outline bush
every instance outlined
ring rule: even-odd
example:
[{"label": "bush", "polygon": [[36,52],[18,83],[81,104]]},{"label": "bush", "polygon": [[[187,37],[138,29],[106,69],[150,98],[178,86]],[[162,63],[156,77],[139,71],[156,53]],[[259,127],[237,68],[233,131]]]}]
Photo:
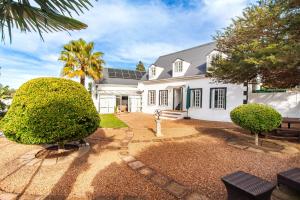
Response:
[{"label": "bush", "polygon": [[70,80],[58,78],[38,78],[29,81],[21,86],[17,91],[14,97],[11,107],[1,122],[1,128],[7,138],[20,143],[29,144],[44,144],[63,143],[69,141],[75,141],[86,137],[91,134],[97,129],[99,122],[99,116],[88,92],[83,86],[76,82]]},{"label": "bush", "polygon": [[270,132],[271,131],[275,129],[281,124],[282,118],[280,114],[276,110],[269,106],[261,104],[245,104],[247,105],[243,105],[239,106],[231,111],[230,116],[232,121],[239,126],[254,133]]}]

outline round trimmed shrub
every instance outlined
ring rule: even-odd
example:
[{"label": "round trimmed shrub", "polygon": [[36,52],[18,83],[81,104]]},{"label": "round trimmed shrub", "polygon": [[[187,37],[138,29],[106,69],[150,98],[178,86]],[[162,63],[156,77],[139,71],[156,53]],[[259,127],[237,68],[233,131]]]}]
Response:
[{"label": "round trimmed shrub", "polygon": [[242,105],[237,107],[231,111],[230,116],[232,121],[239,126],[256,134],[264,132],[269,132],[277,128],[281,124],[282,118],[279,112],[276,111],[276,110],[269,106],[261,104],[257,104],[253,103],[254,104],[248,104]]},{"label": "round trimmed shrub", "polygon": [[8,138],[19,143],[30,144],[48,144],[61,143],[83,139],[91,134],[97,129],[100,119],[92,100],[87,90],[80,84],[71,80],[60,78],[38,78],[29,81],[22,85],[17,91],[14,97],[13,101],[9,110],[1,122],[1,128],[7,138]]}]

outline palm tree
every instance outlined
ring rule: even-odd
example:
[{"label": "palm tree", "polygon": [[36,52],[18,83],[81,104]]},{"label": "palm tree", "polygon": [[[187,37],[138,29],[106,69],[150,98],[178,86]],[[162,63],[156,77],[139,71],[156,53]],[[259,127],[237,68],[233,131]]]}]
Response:
[{"label": "palm tree", "polygon": [[[71,13],[76,14],[82,13],[84,9],[88,9],[91,5],[90,0],[23,0],[0,0],[0,29],[2,37],[1,37],[3,42],[5,39],[5,34],[7,30],[11,42],[12,38],[12,34],[13,28],[17,28],[22,32],[38,32],[42,39],[42,33],[47,32],[62,31],[75,30],[79,30],[83,29],[87,27],[87,25],[76,20],[72,18]],[[32,5],[33,2],[36,6]]]},{"label": "palm tree", "polygon": [[65,63],[61,73],[62,76],[70,77],[68,78],[80,77],[80,83],[85,87],[85,76],[92,78],[94,80],[99,80],[102,76],[102,70],[105,63],[102,58],[103,54],[102,52],[93,52],[94,48],[94,43],[92,42],[88,43],[82,39],[71,41],[63,47],[64,49],[61,53],[59,60]]}]

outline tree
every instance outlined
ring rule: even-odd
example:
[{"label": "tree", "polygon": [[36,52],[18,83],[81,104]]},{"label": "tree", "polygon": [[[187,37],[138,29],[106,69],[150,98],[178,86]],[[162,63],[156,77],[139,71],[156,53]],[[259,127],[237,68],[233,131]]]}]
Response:
[{"label": "tree", "polygon": [[[22,32],[38,32],[42,39],[42,33],[47,32],[77,30],[83,29],[87,27],[87,25],[81,22],[76,20],[71,17],[71,13],[75,13],[77,14],[82,13],[84,9],[88,9],[91,4],[89,0],[34,0],[30,1],[26,0],[2,0],[0,3],[0,26],[1,30],[2,40],[3,42],[5,39],[5,33],[8,32],[11,43],[12,39],[12,34],[13,28],[17,28]],[[36,4],[36,6],[31,4]]]},{"label": "tree", "polygon": [[136,66],[136,71],[138,71],[145,72],[145,68],[143,63],[144,62],[140,61],[139,62]]},{"label": "tree", "polygon": [[14,89],[10,89],[9,86],[3,86],[1,83],[0,86],[0,110],[4,110],[8,107],[7,106],[3,101],[5,99],[12,98],[15,92],[15,90]]},{"label": "tree", "polygon": [[64,143],[83,139],[93,133],[99,127],[99,115],[87,90],[80,84],[74,81],[61,78],[37,78],[24,83],[17,91],[10,108],[7,113],[1,121],[1,129],[7,138],[16,142],[26,144],[53,144],[58,143],[61,148]]},{"label": "tree", "polygon": [[103,54],[102,52],[93,52],[94,48],[94,43],[92,42],[88,43],[82,39],[78,39],[80,40],[75,40],[71,41],[63,47],[64,49],[61,53],[59,60],[65,63],[61,73],[62,76],[70,77],[68,78],[80,77],[80,83],[85,87],[85,76],[92,78],[94,80],[99,80],[102,76],[102,72],[103,66],[105,62],[102,58]]},{"label": "tree", "polygon": [[216,80],[227,83],[238,83],[251,82],[255,83],[258,77],[263,85],[270,88],[286,88],[298,86],[300,82],[300,3],[296,0],[261,0],[258,4],[247,7],[244,11],[242,16],[234,20],[231,25],[226,28],[223,32],[218,32],[215,37],[217,44],[217,50],[221,53],[214,57],[212,63],[212,67],[209,71],[209,76],[216,78]]},{"label": "tree", "polygon": [[247,104],[239,106],[233,109],[230,114],[231,119],[234,123],[243,128],[255,134],[255,144],[258,145],[259,143],[258,139],[258,135],[262,133],[267,133],[277,128],[281,124],[282,118],[282,117],[278,111],[277,111],[273,108],[269,106],[261,104],[257,104],[251,103],[253,104]]}]

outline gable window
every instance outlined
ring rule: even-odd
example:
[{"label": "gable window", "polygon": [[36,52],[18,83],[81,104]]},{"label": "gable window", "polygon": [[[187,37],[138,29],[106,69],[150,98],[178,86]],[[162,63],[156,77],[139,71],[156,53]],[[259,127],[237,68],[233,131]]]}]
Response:
[{"label": "gable window", "polygon": [[190,104],[191,102],[191,107],[197,108],[201,108],[202,106],[202,89],[200,88],[196,89],[191,89],[191,94],[190,92],[191,97],[190,102],[191,100]]},{"label": "gable window", "polygon": [[183,62],[182,61],[178,61],[176,62],[175,63],[175,72],[182,72],[183,67],[181,66],[183,66]]},{"label": "gable window", "polygon": [[155,76],[156,74],[156,70],[154,66],[153,68],[152,66],[151,71],[152,76]]},{"label": "gable window", "polygon": [[225,88],[211,88],[210,91],[210,108],[217,109],[226,109],[226,95],[227,89]]},{"label": "gable window", "polygon": [[156,104],[156,100],[155,102],[156,98],[156,91],[154,90],[149,90],[148,93],[148,105],[155,105]]},{"label": "gable window", "polygon": [[160,90],[159,93],[159,105],[162,106],[167,106],[168,104],[168,90]]}]

